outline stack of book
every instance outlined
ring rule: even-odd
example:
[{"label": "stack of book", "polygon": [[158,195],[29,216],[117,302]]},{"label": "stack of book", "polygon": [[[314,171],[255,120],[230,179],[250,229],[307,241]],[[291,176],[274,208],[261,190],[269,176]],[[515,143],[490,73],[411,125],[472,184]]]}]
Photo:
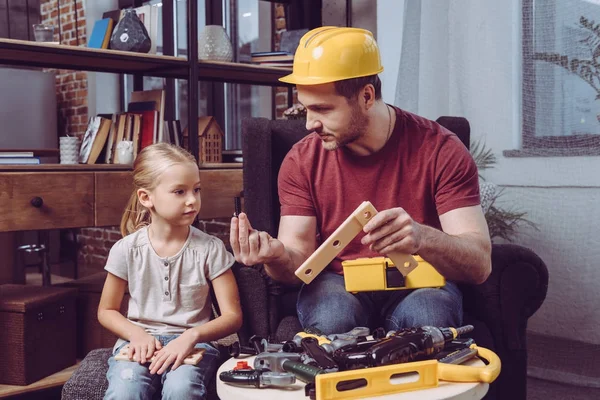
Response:
[{"label": "stack of book", "polygon": [[36,164],[40,164],[40,158],[35,155],[34,151],[8,150],[0,150],[0,164],[5,165],[19,165]]},{"label": "stack of book", "polygon": [[90,164],[104,163],[109,164],[118,164],[117,145],[122,141],[132,141],[134,159],[143,148],[154,143],[165,142],[180,145],[180,140],[182,136],[182,131],[180,121],[164,121],[164,112],[165,94],[163,89],[153,90],[132,92],[131,99],[127,108],[127,112],[111,114],[100,114],[90,119],[87,130],[83,137],[79,155],[79,163]]},{"label": "stack of book", "polygon": [[294,54],[284,51],[273,51],[271,52],[259,52],[251,53],[251,62],[262,66],[275,67],[283,68],[291,70],[293,66]]}]

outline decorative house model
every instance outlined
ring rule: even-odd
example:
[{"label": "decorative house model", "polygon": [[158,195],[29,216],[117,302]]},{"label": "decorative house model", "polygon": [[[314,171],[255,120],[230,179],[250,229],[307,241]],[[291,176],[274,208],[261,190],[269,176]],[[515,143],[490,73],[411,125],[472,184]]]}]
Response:
[{"label": "decorative house model", "polygon": [[[222,158],[223,132],[214,117],[209,116],[198,117],[198,123],[199,163],[218,163],[222,162]],[[184,146],[188,149],[188,131],[186,127],[184,134]]]}]

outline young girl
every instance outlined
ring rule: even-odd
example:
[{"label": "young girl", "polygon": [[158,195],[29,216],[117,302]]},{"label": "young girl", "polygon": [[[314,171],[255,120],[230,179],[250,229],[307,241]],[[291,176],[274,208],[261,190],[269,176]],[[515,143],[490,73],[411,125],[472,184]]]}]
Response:
[{"label": "young girl", "polygon": [[[162,399],[205,399],[207,385],[216,372],[219,351],[208,343],[231,334],[240,329],[242,318],[236,281],[230,268],[234,260],[221,241],[191,226],[198,214],[201,205],[199,171],[194,158],[180,147],[163,143],[144,147],[134,162],[133,181],[134,189],[121,223],[121,231],[124,237],[112,247],[105,268],[108,272],[101,298],[98,313],[100,323],[119,337],[109,362],[108,378],[109,384],[105,399],[123,398],[150,399],[162,383]],[[205,349],[203,357],[196,366],[182,363],[195,347]],[[211,300],[208,281],[214,289],[221,313],[221,317],[211,320]],[[119,311],[127,284],[130,295],[127,319]],[[114,357],[127,343],[129,361],[116,361]]]}]

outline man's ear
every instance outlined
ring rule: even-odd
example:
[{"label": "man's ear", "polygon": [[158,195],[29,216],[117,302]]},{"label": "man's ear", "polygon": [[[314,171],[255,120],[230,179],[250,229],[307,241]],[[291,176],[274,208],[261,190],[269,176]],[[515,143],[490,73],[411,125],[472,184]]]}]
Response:
[{"label": "man's ear", "polygon": [[375,89],[373,85],[371,84],[367,84],[362,90],[362,92],[360,96],[359,95],[359,100],[367,111],[369,109],[375,104]]},{"label": "man's ear", "polygon": [[149,192],[145,189],[138,189],[137,192],[138,199],[141,205],[150,210],[153,206],[150,196]]}]

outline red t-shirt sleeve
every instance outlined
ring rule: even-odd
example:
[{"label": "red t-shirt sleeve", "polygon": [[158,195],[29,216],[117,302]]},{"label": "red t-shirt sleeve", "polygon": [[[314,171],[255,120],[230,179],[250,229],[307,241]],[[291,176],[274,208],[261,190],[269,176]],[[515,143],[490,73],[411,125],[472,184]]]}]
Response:
[{"label": "red t-shirt sleeve", "polygon": [[299,162],[299,152],[296,146],[288,153],[283,162],[279,171],[278,180],[278,192],[281,205],[280,215],[316,216],[313,199],[310,193],[309,180],[306,169],[301,167],[302,163]]},{"label": "red t-shirt sleeve", "polygon": [[442,144],[436,160],[436,179],[435,202],[438,216],[452,210],[464,207],[479,205],[480,203],[478,170],[476,165],[468,150],[456,136],[450,135]]}]

